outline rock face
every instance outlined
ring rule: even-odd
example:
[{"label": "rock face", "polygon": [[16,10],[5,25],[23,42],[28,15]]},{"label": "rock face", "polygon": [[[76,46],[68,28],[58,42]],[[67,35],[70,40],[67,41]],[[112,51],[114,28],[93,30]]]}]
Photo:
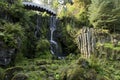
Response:
[{"label": "rock face", "polygon": [[88,58],[89,56],[90,58],[91,52],[92,54],[95,50],[94,51],[96,42],[95,36],[94,29],[86,27],[83,27],[83,29],[81,29],[81,33],[78,37],[78,44],[79,42],[78,47],[80,51],[83,55],[84,56]]},{"label": "rock face", "polygon": [[7,48],[5,47],[5,43],[2,41],[0,41],[0,65],[4,65],[4,66],[8,65],[11,61],[12,57],[14,56],[16,51],[15,50],[14,48]]},{"label": "rock face", "polygon": [[120,41],[119,43],[120,39],[119,34],[111,34],[107,31],[109,30],[97,29],[95,29],[87,27],[83,27],[80,32],[77,38],[77,41],[78,47],[80,51],[81,55],[87,58],[89,58],[91,54],[95,53],[94,55],[100,58],[104,56],[106,58],[110,59],[110,58],[119,60],[120,58],[119,54],[120,50]]}]

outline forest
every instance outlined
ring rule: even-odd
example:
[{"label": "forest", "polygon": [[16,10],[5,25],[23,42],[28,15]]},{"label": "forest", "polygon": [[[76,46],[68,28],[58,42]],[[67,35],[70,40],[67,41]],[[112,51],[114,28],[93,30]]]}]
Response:
[{"label": "forest", "polygon": [[[120,80],[120,0],[0,0],[0,80]],[[38,1],[42,1],[38,5]],[[36,1],[36,3],[33,2]]]}]

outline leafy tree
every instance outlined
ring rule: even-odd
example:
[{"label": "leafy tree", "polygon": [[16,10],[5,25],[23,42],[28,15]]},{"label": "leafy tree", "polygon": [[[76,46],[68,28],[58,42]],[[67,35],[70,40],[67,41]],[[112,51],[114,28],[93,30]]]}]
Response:
[{"label": "leafy tree", "polygon": [[[94,27],[105,28],[111,29],[118,28],[120,29],[118,25],[120,24],[119,21],[120,23],[120,5],[119,7],[120,2],[117,0],[91,0],[92,2],[89,8],[89,19],[91,23]],[[119,3],[116,3],[117,2]]]}]

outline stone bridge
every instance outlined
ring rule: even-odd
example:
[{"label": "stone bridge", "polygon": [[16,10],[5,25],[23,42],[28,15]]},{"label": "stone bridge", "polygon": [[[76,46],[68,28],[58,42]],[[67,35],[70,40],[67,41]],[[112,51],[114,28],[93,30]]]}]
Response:
[{"label": "stone bridge", "polygon": [[53,9],[53,6],[52,8],[50,4],[52,0],[46,0],[47,1],[46,5],[43,1],[45,0],[22,0],[24,1],[22,2],[26,9],[34,10],[42,12],[46,12],[51,15],[55,15],[54,16],[56,15],[56,11],[57,10]]}]

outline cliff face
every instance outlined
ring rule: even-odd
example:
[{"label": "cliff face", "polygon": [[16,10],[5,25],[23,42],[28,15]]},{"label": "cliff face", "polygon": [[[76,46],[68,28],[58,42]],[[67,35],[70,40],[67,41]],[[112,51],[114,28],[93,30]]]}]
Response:
[{"label": "cliff face", "polygon": [[119,43],[120,39],[118,35],[120,34],[113,34],[109,32],[107,31],[109,30],[101,29],[96,29],[85,27],[83,27],[80,31],[80,33],[78,35],[77,39],[76,39],[78,47],[80,51],[81,55],[87,58],[89,58],[91,54],[92,55],[96,55],[98,57],[103,57],[103,56],[110,59],[110,58],[114,59],[112,58],[116,59],[120,59],[119,55],[120,47],[119,48],[120,44]]},{"label": "cliff face", "polygon": [[78,46],[81,54],[83,54],[83,56],[86,56],[84,57],[89,58],[92,53],[95,53],[96,40],[95,36],[95,32],[93,28],[82,27],[84,28],[81,29],[81,32],[78,37],[78,41],[77,39],[78,43],[76,43],[80,46]]}]

